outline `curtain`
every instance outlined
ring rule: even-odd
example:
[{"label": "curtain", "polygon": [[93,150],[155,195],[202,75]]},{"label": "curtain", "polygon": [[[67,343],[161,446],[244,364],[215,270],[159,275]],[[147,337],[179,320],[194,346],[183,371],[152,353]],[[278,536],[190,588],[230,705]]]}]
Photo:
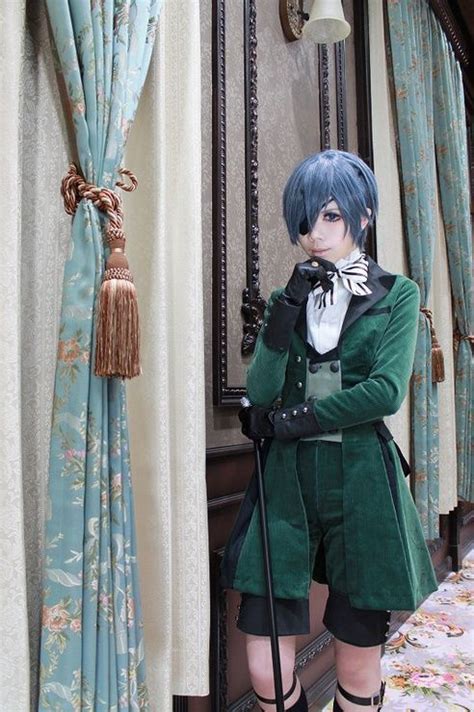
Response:
[{"label": "curtain", "polygon": [[[103,233],[105,220],[90,200],[80,200],[73,219],[70,253],[65,267],[53,405],[46,533],[41,649],[40,710],[64,709],[117,710],[143,709],[148,706],[144,659],[143,630],[138,580],[125,384],[120,378],[96,378],[92,366],[94,362],[96,296],[101,282],[105,256]],[[46,1],[57,54],[70,104],[81,172],[89,184],[114,189],[125,146],[150,61],[160,3],[129,0],[80,3],[63,0]]]},{"label": "curtain", "polygon": [[176,0],[163,4],[155,52],[128,146],[125,164],[140,174],[140,190],[125,197],[125,221],[142,239],[131,239],[128,254],[138,275],[143,329],[143,376],[132,381],[128,391],[130,422],[131,454],[133,462],[148,684],[156,712],[172,711],[172,695],[207,695],[209,690],[209,643],[210,607],[206,482],[205,477],[205,415],[204,318],[202,260],[201,171],[211,170],[201,163],[201,53],[210,62],[208,45],[201,48],[200,9],[198,1]]},{"label": "curtain", "polygon": [[[400,181],[398,172],[395,123],[396,119],[390,92],[384,31],[384,9],[379,0],[369,0],[369,24],[371,85],[379,88],[371,96],[375,172],[379,188],[380,204],[380,213],[377,220],[377,253],[379,263],[389,271],[405,274],[409,273],[404,235],[400,197]],[[432,284],[428,305],[432,310],[438,338],[443,347],[445,366],[445,382],[439,390],[439,412],[442,416],[442,426],[439,430],[439,513],[449,513],[457,503],[457,487],[456,468],[451,467],[456,458],[456,418],[454,396],[454,368],[452,347],[453,322],[451,304],[451,290],[442,215],[438,204],[436,212],[436,237],[434,249]],[[386,420],[405,454],[410,453],[410,397],[407,397],[399,412]]]},{"label": "curtain", "polygon": [[0,133],[3,144],[2,162],[8,172],[8,180],[3,181],[0,196],[3,227],[0,248],[1,261],[0,282],[2,297],[0,301],[0,321],[2,333],[2,367],[0,371],[0,386],[2,394],[0,401],[0,471],[2,496],[0,504],[0,708],[27,711],[29,703],[29,657],[27,615],[25,554],[24,549],[22,480],[18,475],[21,468],[21,373],[19,359],[21,348],[21,324],[16,316],[21,287],[19,234],[21,229],[20,210],[20,196],[16,189],[21,176],[20,133],[18,121],[21,99],[18,89],[21,71],[24,37],[24,2],[7,3],[0,15]]},{"label": "curtain", "polygon": [[422,0],[412,3],[387,3],[387,8],[392,67],[391,75],[395,90],[404,220],[410,276],[419,284],[421,296],[421,306],[419,318],[419,331],[415,354],[411,393],[412,415],[412,437],[414,457],[414,493],[425,535],[429,540],[439,536],[439,454],[438,384],[432,382],[431,332],[429,318],[426,311],[431,285],[436,224],[436,174],[433,124],[430,10]]},{"label": "curtain", "polygon": [[36,708],[41,600],[41,563],[54,379],[64,263],[69,250],[70,220],[57,196],[60,179],[72,153],[56,82],[44,4],[35,0],[5,3],[0,14],[0,129],[2,156],[7,170],[0,195],[0,212],[2,216],[2,237],[0,249],[2,257],[0,319],[2,334],[0,379],[2,394],[0,409],[0,480],[3,495],[0,504],[0,591],[1,603],[0,626],[0,709],[25,712]]},{"label": "curtain", "polygon": [[459,65],[437,19],[431,14],[432,34],[434,118],[434,130],[442,209],[453,297],[453,306],[458,328],[455,336],[456,360],[455,400],[456,406],[456,443],[459,498],[474,502],[474,480],[472,448],[473,436],[474,390],[474,375],[472,349],[473,343],[472,252],[468,158],[463,83]]}]

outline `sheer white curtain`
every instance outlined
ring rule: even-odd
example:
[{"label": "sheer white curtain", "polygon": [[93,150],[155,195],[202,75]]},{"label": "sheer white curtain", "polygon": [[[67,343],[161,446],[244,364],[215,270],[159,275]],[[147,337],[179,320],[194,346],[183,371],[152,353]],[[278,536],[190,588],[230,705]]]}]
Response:
[{"label": "sheer white curtain", "polygon": [[125,164],[139,176],[139,190],[125,198],[126,233],[129,237],[127,251],[136,280],[140,306],[144,374],[128,387],[129,419],[144,620],[148,683],[154,712],[171,711],[171,695],[201,695],[208,694],[209,604],[207,511],[205,477],[204,347],[201,220],[201,97],[199,1],[167,0],[162,9],[155,53],[128,144]]},{"label": "sheer white curtain", "polygon": [[[202,318],[200,127],[200,53],[198,0],[165,0],[153,63],[130,139],[126,163],[140,178],[139,190],[126,198],[128,251],[140,298],[144,374],[128,386],[132,465],[139,539],[139,563],[144,606],[148,680],[153,712],[172,712],[171,694],[202,695],[208,692],[209,595],[204,422],[204,355]],[[2,235],[0,242],[0,394],[0,710],[26,712],[35,708],[41,593],[41,563],[53,388],[64,263],[70,244],[70,218],[64,211],[58,187],[73,155],[55,74],[44,5],[36,0],[3,1],[0,13],[0,153],[2,161],[0,204]]]},{"label": "sheer white curtain", "polygon": [[45,506],[44,497],[48,466],[51,412],[63,269],[70,236],[69,217],[64,213],[59,194],[59,182],[70,157],[65,125],[54,70],[43,3],[31,0],[2,3],[0,15],[0,149],[2,168],[0,207],[2,234],[0,242],[0,325],[1,335],[0,358],[0,643],[0,710],[24,712],[35,706],[41,596],[41,556]]}]

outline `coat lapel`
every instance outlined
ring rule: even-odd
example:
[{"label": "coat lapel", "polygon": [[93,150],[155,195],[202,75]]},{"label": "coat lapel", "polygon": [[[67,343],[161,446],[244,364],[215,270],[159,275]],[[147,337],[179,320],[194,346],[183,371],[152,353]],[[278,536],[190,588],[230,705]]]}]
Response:
[{"label": "coat lapel", "polygon": [[[384,270],[368,255],[368,272],[367,285],[371,290],[371,294],[358,296],[359,295],[352,295],[342,326],[339,340],[348,327],[354,323],[361,315],[384,297],[391,289],[397,276]],[[305,344],[307,339],[306,308],[307,300],[303,303],[295,329]]]}]

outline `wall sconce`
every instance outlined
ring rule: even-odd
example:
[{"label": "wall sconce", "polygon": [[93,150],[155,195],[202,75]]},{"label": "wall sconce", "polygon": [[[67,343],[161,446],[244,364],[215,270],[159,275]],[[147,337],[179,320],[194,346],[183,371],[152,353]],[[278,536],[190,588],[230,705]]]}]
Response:
[{"label": "wall sconce", "polygon": [[309,14],[303,11],[303,0],[280,0],[280,18],[284,34],[290,42],[302,37],[323,44],[335,43],[343,40],[351,33],[351,27],[345,19],[341,0],[314,0]]}]

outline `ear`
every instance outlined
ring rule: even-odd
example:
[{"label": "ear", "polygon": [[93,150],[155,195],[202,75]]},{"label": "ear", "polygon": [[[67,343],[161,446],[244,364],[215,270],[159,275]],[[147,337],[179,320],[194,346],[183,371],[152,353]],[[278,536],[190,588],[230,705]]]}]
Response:
[{"label": "ear", "polygon": [[[364,230],[367,225],[369,221],[370,220],[366,217],[362,217],[361,220],[361,229]],[[372,211],[371,209],[367,207],[366,209],[370,217],[372,215]]]}]

